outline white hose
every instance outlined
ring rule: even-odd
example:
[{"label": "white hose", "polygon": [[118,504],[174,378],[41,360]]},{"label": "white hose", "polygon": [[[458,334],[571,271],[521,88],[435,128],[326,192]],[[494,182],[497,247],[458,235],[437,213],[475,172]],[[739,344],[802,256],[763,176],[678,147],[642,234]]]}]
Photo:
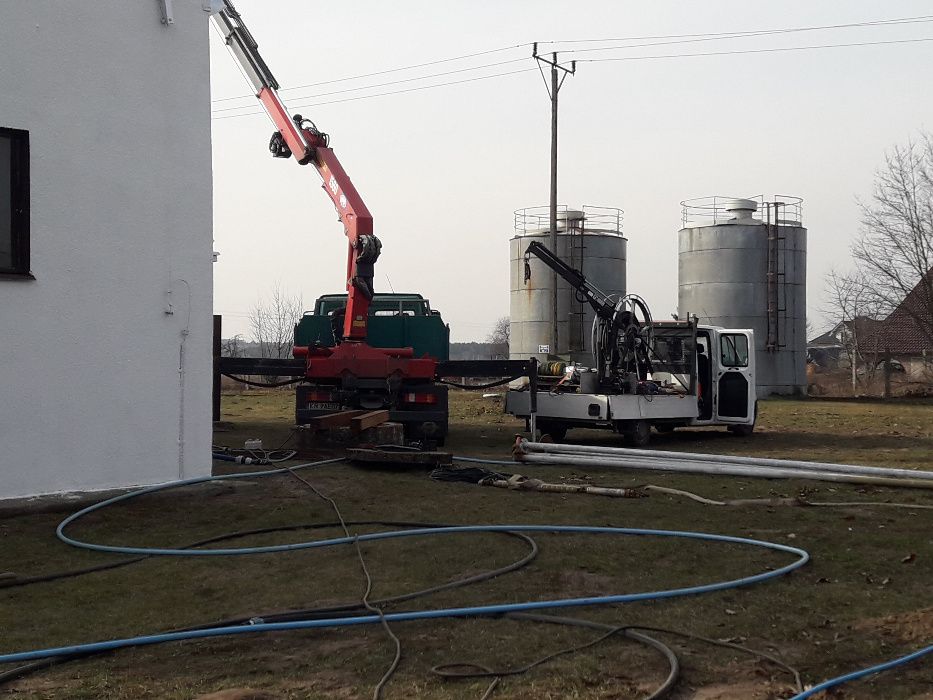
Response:
[{"label": "white hose", "polygon": [[573,466],[642,469],[660,471],[766,478],[780,478],[807,479],[833,482],[933,489],[933,482],[919,479],[896,478],[842,473],[827,471],[815,471],[727,464],[718,464],[711,461],[689,461],[683,460],[663,461],[636,457],[621,459],[595,455],[591,456],[564,454],[535,454],[516,455],[517,460],[527,464],[569,465]]},{"label": "white hose", "polygon": [[522,451],[529,453],[543,453],[605,457],[618,460],[627,460],[635,458],[646,458],[652,460],[672,460],[682,462],[729,464],[762,468],[769,467],[778,469],[834,473],[933,481],[933,472],[927,471],[845,464],[839,464],[755,457],[747,457],[653,450],[648,450],[551,443],[540,443],[523,441],[521,445]]}]

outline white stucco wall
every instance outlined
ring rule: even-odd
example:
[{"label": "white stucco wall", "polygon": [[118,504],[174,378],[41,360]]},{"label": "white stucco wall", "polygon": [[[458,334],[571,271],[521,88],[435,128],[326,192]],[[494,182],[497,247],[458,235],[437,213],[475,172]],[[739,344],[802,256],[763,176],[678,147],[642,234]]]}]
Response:
[{"label": "white stucco wall", "polygon": [[174,0],[174,25],[162,26],[156,0],[32,0],[0,3],[0,126],[29,130],[31,154],[31,265],[34,281],[0,279],[0,498],[153,483],[209,473],[211,429],[211,169],[208,17],[198,0]]}]

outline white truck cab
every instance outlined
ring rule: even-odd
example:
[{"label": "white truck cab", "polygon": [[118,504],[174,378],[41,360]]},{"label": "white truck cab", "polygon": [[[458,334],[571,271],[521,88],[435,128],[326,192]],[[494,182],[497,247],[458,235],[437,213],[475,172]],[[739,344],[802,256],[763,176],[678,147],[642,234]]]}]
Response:
[{"label": "white truck cab", "polygon": [[[571,367],[560,377],[538,376],[539,387],[533,397],[528,385],[510,389],[506,394],[505,411],[527,420],[530,430],[539,430],[560,442],[571,428],[607,428],[622,433],[631,446],[644,446],[649,442],[652,426],[660,432],[670,432],[678,427],[723,425],[736,434],[747,435],[753,431],[756,419],[755,358],[753,330],[748,329],[728,329],[697,324],[693,321],[652,322],[649,343],[650,371],[641,378],[607,377],[598,382],[584,378],[586,368]],[[581,387],[592,388],[596,391],[583,392]]]}]

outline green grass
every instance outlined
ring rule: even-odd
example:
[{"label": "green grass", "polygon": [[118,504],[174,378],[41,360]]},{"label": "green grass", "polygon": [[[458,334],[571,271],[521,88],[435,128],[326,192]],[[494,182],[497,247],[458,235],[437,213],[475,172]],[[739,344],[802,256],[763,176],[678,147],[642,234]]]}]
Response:
[{"label": "green grass", "polygon": [[[701,530],[784,542],[808,549],[813,563],[786,578],[745,589],[689,599],[577,610],[569,614],[612,623],[667,626],[774,652],[801,670],[810,682],[906,652],[933,638],[933,510],[877,508],[713,507],[666,495],[627,500],[579,495],[534,494],[431,481],[423,470],[393,470],[334,465],[305,473],[317,488],[336,499],[347,520],[388,519],[459,523],[536,522]],[[90,641],[279,610],[358,599],[363,584],[353,549],[345,547],[276,555],[203,559],[154,558],[128,567],[52,583],[0,591],[0,652]],[[380,629],[374,627],[218,639],[135,649],[50,670],[4,689],[15,698],[188,698],[226,688],[252,687],[283,698],[367,698],[391,658],[392,648]],[[478,585],[416,602],[431,607],[666,588],[756,572],[788,561],[783,555],[735,546],[656,539],[541,535],[541,556],[527,569]],[[738,439],[721,430],[687,430],[652,438],[658,448],[929,468],[933,451],[933,404],[812,401],[764,401],[757,433]],[[291,477],[203,485],[151,495],[91,516],[74,528],[74,534],[97,542],[174,545],[234,530],[334,520],[331,509]],[[594,633],[506,620],[451,620],[393,625],[403,642],[404,659],[386,697],[477,698],[486,683],[441,681],[430,673],[431,666],[460,659],[500,667],[520,665],[548,652],[592,638]],[[639,698],[664,675],[664,664],[650,651],[620,638],[501,683],[496,698]],[[520,542],[494,535],[458,535],[439,539],[404,539],[363,546],[378,597],[423,587],[508,563],[525,553]],[[885,500],[932,505],[933,493],[802,481],[779,481],[604,470],[576,471],[594,484],[628,486],[651,483],[684,489],[717,499],[805,495],[814,500]],[[788,678],[772,666],[732,651],[668,638],[683,655],[682,681],[674,697],[787,698]],[[116,557],[69,548],[53,536],[62,513],[36,512],[0,520],[0,570],[32,575],[107,561]],[[513,435],[522,428],[491,399],[454,391],[449,449],[457,453],[508,459]],[[275,392],[224,396],[224,417],[230,424],[214,441],[235,446],[247,437],[260,437],[274,447],[290,436],[291,393]],[[845,698],[918,698],[933,685],[933,663],[928,661],[846,687]],[[242,544],[297,541],[338,532],[318,530],[248,538]],[[571,475],[572,468],[517,466],[512,469],[552,481]],[[570,431],[568,440],[621,445],[611,433]],[[305,447],[308,457],[332,453]],[[696,694],[714,686],[719,694]]]}]

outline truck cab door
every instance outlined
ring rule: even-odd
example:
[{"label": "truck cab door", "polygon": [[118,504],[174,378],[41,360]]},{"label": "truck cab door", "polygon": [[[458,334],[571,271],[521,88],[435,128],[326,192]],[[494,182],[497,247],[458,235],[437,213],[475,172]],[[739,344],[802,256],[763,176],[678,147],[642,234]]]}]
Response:
[{"label": "truck cab door", "polygon": [[753,424],[755,420],[755,407],[756,395],[754,375],[755,365],[754,340],[752,330],[720,329],[713,334],[710,352],[714,378],[713,384],[716,390],[715,407],[715,417],[718,422],[737,424]]}]

